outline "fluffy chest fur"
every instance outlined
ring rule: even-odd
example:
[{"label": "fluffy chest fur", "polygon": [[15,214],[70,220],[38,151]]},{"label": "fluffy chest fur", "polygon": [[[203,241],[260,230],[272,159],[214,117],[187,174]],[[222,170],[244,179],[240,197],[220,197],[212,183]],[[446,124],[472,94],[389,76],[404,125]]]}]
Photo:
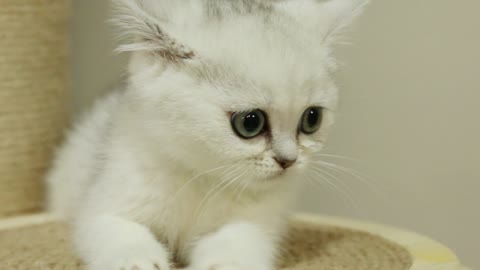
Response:
[{"label": "fluffy chest fur", "polygon": [[[105,207],[103,211],[110,212],[115,211],[118,216],[123,216],[149,227],[159,240],[167,246],[180,259],[185,260],[196,242],[206,235],[218,230],[225,224],[246,220],[253,221],[273,235],[280,235],[284,228],[285,217],[290,210],[296,195],[294,191],[300,182],[296,183],[289,182],[283,179],[283,183],[274,183],[277,187],[261,191],[254,191],[234,183],[246,172],[241,167],[233,166],[219,169],[221,175],[208,175],[208,173],[186,172],[179,168],[175,168],[175,163],[165,163],[161,170],[137,169],[142,166],[134,161],[142,159],[130,152],[127,159],[123,162],[117,161],[116,164],[121,164],[121,174],[114,178],[117,183],[99,183],[94,185],[88,199],[97,203],[91,206],[96,211]],[[108,199],[103,206],[98,203],[100,195]],[[128,173],[124,175],[128,166],[132,168]],[[145,183],[144,179],[153,179]],[[117,179],[127,179],[121,182]],[[282,181],[277,178],[273,181]]]}]

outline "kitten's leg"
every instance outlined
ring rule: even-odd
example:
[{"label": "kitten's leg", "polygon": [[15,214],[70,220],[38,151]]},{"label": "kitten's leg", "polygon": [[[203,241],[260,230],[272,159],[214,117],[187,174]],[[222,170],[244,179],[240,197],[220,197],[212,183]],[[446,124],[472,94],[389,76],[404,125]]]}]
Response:
[{"label": "kitten's leg", "polygon": [[87,220],[82,220],[75,225],[75,246],[80,256],[85,261],[88,270],[170,270],[167,249],[157,241],[152,233],[145,227],[137,223],[113,216],[98,216]]},{"label": "kitten's leg", "polygon": [[196,245],[191,255],[191,263],[188,269],[191,270],[271,270],[274,268],[275,256],[275,242],[273,238],[262,230],[258,226],[248,223],[237,223],[227,225],[218,231],[203,238]]}]

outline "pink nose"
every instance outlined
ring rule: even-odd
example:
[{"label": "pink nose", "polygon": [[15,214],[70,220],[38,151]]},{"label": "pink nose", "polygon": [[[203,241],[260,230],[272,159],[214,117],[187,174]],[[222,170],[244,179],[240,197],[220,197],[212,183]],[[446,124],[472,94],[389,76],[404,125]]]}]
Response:
[{"label": "pink nose", "polygon": [[278,158],[274,158],[275,160],[279,165],[281,167],[284,169],[286,169],[292,166],[296,161],[296,159],[290,159]]}]

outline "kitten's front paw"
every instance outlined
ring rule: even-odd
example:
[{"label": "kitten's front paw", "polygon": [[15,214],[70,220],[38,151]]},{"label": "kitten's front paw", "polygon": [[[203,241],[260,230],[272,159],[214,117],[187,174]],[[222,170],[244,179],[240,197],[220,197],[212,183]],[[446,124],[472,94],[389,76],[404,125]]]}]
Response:
[{"label": "kitten's front paw", "polygon": [[184,270],[272,270],[272,268],[258,265],[236,264],[238,263],[210,263],[212,264],[207,264],[203,266],[191,266]]},{"label": "kitten's front paw", "polygon": [[168,263],[164,259],[158,258],[130,258],[128,259],[121,259],[111,260],[111,262],[106,262],[95,264],[93,264],[87,269],[92,270],[170,270]]},{"label": "kitten's front paw", "polygon": [[87,269],[92,270],[170,270],[169,264],[162,259],[158,258],[157,259],[153,258],[133,258],[129,259],[124,259],[112,260],[111,262],[95,264],[92,265]]},{"label": "kitten's front paw", "polygon": [[99,261],[89,264],[88,270],[170,270],[168,257],[165,253],[162,248],[158,248],[147,250],[143,248],[133,248],[119,252],[113,252],[107,257],[103,257]]},{"label": "kitten's front paw", "polygon": [[[245,268],[240,267],[242,266],[232,264],[213,264],[208,267],[202,270],[248,270]],[[199,268],[198,270],[200,270]]]},{"label": "kitten's front paw", "polygon": [[[162,270],[168,270],[170,269],[167,262],[167,265],[162,259],[148,258],[150,259],[144,258],[131,258],[133,259],[128,259],[124,262],[117,264],[114,268],[113,266],[112,270]],[[101,269],[105,270],[105,268]]]}]

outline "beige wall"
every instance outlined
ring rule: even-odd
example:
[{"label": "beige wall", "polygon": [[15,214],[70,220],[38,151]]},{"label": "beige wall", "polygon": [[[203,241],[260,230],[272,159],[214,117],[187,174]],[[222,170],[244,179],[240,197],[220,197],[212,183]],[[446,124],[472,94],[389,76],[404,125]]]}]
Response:
[{"label": "beige wall", "polygon": [[[343,90],[337,125],[329,143],[328,153],[359,158],[358,162],[332,158],[337,163],[356,168],[368,175],[374,189],[352,176],[340,175],[337,181],[344,183],[343,191],[349,193],[352,203],[327,189],[310,190],[302,203],[302,209],[315,212],[349,216],[384,222],[412,229],[431,236],[453,247],[464,261],[480,269],[477,246],[480,241],[480,169],[480,74],[478,66],[480,62],[480,0],[375,0],[353,34],[352,46],[341,48],[339,54],[345,66],[338,77]],[[106,1],[84,0],[74,2],[75,13],[73,45],[74,49],[73,69],[74,73],[74,109],[77,113],[90,103],[94,96],[116,84],[122,70],[122,60],[110,53],[113,42],[104,23],[106,19]]]}]

